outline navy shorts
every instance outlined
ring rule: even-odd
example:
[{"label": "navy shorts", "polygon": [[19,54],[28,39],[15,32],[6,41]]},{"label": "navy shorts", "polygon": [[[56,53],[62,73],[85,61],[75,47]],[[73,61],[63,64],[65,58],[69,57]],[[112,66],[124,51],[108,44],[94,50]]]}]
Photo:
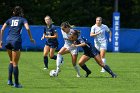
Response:
[{"label": "navy shorts", "polygon": [[47,41],[45,45],[50,47],[51,48],[57,48],[58,46],[58,42],[53,43],[55,42],[52,43],[49,43]]},{"label": "navy shorts", "polygon": [[87,57],[93,58],[97,55],[101,53],[94,47],[89,51],[84,51],[84,55],[89,56]]},{"label": "navy shorts", "polygon": [[22,43],[18,41],[6,41],[6,45],[5,46],[7,49],[17,51],[21,49],[22,47]]}]

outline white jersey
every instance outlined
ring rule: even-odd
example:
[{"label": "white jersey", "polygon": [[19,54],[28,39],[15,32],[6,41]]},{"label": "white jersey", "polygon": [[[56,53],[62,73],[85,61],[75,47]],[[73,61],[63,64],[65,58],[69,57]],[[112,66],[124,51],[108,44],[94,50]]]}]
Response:
[{"label": "white jersey", "polygon": [[69,33],[66,33],[62,30],[61,30],[63,38],[64,38],[64,46],[63,47],[67,48],[71,53],[72,54],[77,54],[78,52],[77,48],[76,47],[72,47],[70,46],[74,43],[73,42],[69,40],[69,36],[70,36],[72,32],[74,32],[73,28],[72,30],[71,28]]},{"label": "white jersey", "polygon": [[91,27],[91,33],[96,33],[94,34],[101,32],[100,34],[94,37],[94,41],[95,43],[99,43],[106,42],[107,41],[105,33],[105,31],[110,32],[110,29],[108,28],[109,27],[103,24],[101,26],[97,26],[95,23],[95,25]]}]

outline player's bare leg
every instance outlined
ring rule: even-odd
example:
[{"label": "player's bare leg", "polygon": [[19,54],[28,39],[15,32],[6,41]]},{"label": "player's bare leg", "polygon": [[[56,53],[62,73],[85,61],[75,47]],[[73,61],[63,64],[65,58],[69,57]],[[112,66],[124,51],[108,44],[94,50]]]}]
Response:
[{"label": "player's bare leg", "polygon": [[12,77],[13,69],[12,56],[12,50],[7,49],[8,54],[10,59],[10,61],[8,69],[8,80],[7,84],[9,85],[13,85]]},{"label": "player's bare leg", "polygon": [[79,60],[79,62],[78,62],[81,68],[86,71],[86,73],[85,77],[88,77],[89,74],[91,74],[91,72],[88,68],[85,63],[91,58],[87,57],[89,56],[83,55],[82,56]]},{"label": "player's bare leg", "polygon": [[20,50],[18,51],[12,51],[12,58],[13,66],[13,70],[15,81],[14,87],[19,88],[23,87],[19,84],[19,73],[18,64],[20,56]]},{"label": "player's bare leg", "polygon": [[108,65],[104,64],[101,59],[100,55],[96,55],[94,58],[98,64],[102,67],[110,74],[111,74],[112,78],[116,78],[118,76],[114,73],[113,72]]},{"label": "player's bare leg", "polygon": [[45,65],[44,69],[48,69],[48,55],[50,48],[50,47],[45,45],[44,50],[43,56],[44,62],[44,67]]}]

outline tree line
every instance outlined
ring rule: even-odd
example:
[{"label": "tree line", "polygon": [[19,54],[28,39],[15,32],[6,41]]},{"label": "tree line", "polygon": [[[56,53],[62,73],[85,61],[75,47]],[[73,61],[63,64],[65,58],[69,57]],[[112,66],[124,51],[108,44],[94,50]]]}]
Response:
[{"label": "tree line", "polygon": [[[46,15],[50,15],[52,18],[55,25],[59,25],[64,21],[68,21],[72,24],[78,26],[91,26],[95,23],[95,19],[98,15],[99,16],[103,17],[103,23],[107,24],[110,27],[112,27],[112,16],[115,9],[114,8],[114,1],[116,0],[1,0],[0,3],[0,23],[1,25],[11,16],[13,7],[17,5],[19,5],[24,8],[25,17],[31,25],[44,25],[44,18]],[[139,19],[140,9],[140,0],[119,0],[119,4],[118,11],[120,12],[121,20],[120,18],[121,24],[121,28],[139,28],[140,21],[137,19]]]}]

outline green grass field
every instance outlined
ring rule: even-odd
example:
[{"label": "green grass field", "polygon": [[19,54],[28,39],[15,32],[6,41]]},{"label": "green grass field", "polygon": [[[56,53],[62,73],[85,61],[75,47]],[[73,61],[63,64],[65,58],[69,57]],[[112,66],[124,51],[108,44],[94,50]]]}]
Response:
[{"label": "green grass field", "polygon": [[[56,65],[54,60],[49,60],[49,70],[44,70],[43,59],[42,52],[22,52],[21,57],[19,62],[20,76],[19,74],[20,79],[20,83],[24,86],[20,89],[14,88],[12,87],[7,85],[7,75],[8,69],[9,59],[6,52],[2,51],[2,53],[0,50],[0,93],[140,93],[140,54],[138,53],[107,53],[106,55],[107,63],[111,68],[118,76],[117,78],[111,78],[111,76],[106,72],[107,73],[102,73],[100,72],[101,68],[97,65],[94,59],[90,59],[86,64],[91,69],[92,73],[88,78],[83,77],[79,78],[76,77],[76,73],[73,67],[72,66],[71,59],[69,54],[64,55],[64,63],[61,67],[61,71],[58,77],[50,77],[49,75],[49,71],[53,69],[55,69]],[[82,75],[84,76],[85,72],[81,69],[80,70]],[[80,53],[78,58],[83,54],[81,53]]]}]

